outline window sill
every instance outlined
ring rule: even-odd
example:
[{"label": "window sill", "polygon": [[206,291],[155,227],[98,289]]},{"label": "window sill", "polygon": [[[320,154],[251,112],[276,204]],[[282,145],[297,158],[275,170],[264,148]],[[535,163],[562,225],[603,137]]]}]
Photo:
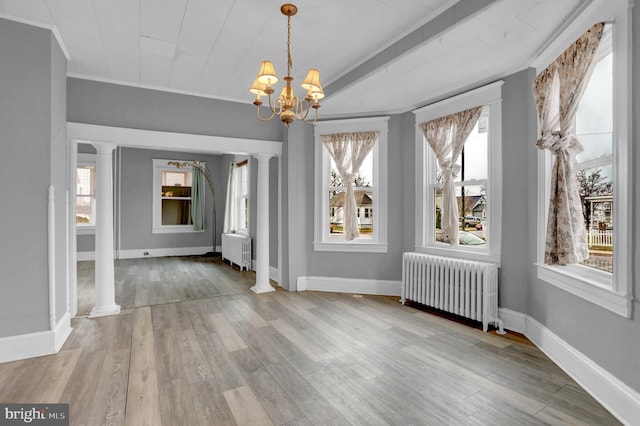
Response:
[{"label": "window sill", "polygon": [[178,233],[201,233],[205,230],[194,230],[190,224],[186,226],[167,226],[160,228],[153,228],[152,231],[153,234]]},{"label": "window sill", "polygon": [[77,224],[76,229],[76,234],[79,235],[91,235],[95,234],[95,226],[91,225],[92,226],[83,225],[85,226],[78,226]]},{"label": "window sill", "polygon": [[314,242],[314,251],[339,252],[352,252],[375,253],[387,253],[387,249],[388,245],[385,243],[377,243],[355,242],[351,243],[343,242]]},{"label": "window sill", "polygon": [[466,248],[461,248],[465,246],[457,246],[457,248],[453,248],[444,244],[441,246],[417,246],[415,249],[416,252],[441,256],[458,258],[460,259],[478,261],[484,261],[493,263],[500,267],[500,262],[501,260],[500,255],[491,254],[485,251],[474,250]]},{"label": "window sill", "polygon": [[612,290],[612,275],[610,274],[598,271],[588,271],[586,267],[576,266],[553,266],[541,264],[536,264],[537,268],[537,278],[597,305],[613,312],[626,318],[630,318],[631,306],[631,298],[625,295],[617,293]]}]

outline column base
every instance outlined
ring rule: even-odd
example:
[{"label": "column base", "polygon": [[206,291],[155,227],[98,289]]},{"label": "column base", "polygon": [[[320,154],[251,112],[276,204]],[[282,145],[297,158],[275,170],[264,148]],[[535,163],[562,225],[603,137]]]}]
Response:
[{"label": "column base", "polygon": [[276,291],[276,289],[269,284],[264,285],[260,285],[256,284],[249,289],[252,291],[258,294],[263,293]]},{"label": "column base", "polygon": [[89,315],[88,314],[88,318],[92,318],[106,316],[119,314],[120,310],[120,305],[113,305],[100,307],[94,306]]}]

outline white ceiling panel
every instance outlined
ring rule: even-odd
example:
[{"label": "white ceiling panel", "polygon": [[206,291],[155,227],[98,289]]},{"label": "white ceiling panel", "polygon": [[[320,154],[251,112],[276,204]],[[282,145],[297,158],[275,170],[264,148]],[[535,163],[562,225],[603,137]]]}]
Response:
[{"label": "white ceiling panel", "polygon": [[50,12],[45,0],[35,0],[31,1],[19,0],[3,0],[0,4],[0,13],[25,19],[43,24],[55,24]]},{"label": "white ceiling panel", "polygon": [[[303,95],[299,85],[309,67],[320,69],[323,87],[335,88],[334,93],[327,91],[320,113],[330,116],[405,111],[437,98],[526,67],[532,55],[548,42],[549,38],[585,0],[496,0],[482,9],[475,0],[301,0],[296,3],[299,13],[291,18],[293,75],[298,94]],[[69,53],[68,72],[77,76],[110,80],[121,84],[146,85],[162,90],[181,90],[204,96],[250,103],[253,97],[248,91],[262,60],[272,60],[281,79],[275,90],[280,90],[286,71],[287,18],[280,13],[280,2],[252,0],[0,0],[0,15],[57,29]],[[434,34],[430,29],[438,15],[455,6],[456,22]],[[396,49],[395,43],[401,40],[412,45],[410,50]],[[458,12],[475,8],[480,10],[459,20]],[[425,40],[416,38],[418,27],[432,38]]]},{"label": "white ceiling panel", "polygon": [[166,41],[177,42],[182,24],[187,4],[187,0],[139,0],[140,8],[140,15],[141,35]]}]

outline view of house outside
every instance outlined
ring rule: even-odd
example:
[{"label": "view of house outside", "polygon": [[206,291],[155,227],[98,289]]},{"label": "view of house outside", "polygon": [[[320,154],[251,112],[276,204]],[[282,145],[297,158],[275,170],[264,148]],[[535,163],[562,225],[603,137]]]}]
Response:
[{"label": "view of house outside", "polygon": [[[482,112],[480,117],[474,128],[465,142],[463,150],[456,163],[460,170],[454,179],[458,211],[459,225],[461,245],[470,245],[481,246],[487,242],[486,221],[487,221],[486,192],[489,172],[488,165],[489,108],[485,107]],[[435,241],[446,242],[441,229],[442,203],[442,173],[439,164],[436,171],[436,180],[437,184],[434,189],[435,223]]]},{"label": "view of house outside", "polygon": [[[353,181],[351,184],[354,190],[356,213],[359,234],[359,238],[367,239],[371,239],[373,235],[374,218],[373,203],[374,199],[372,153],[369,153],[360,168],[355,174]],[[329,214],[330,238],[339,240],[344,238],[344,220],[345,186],[335,164],[334,160],[331,158],[331,169],[329,187]]]},{"label": "view of house outside", "polygon": [[613,178],[613,81],[612,54],[610,50],[610,36],[606,32],[601,47],[603,51],[594,71],[577,111],[576,118],[576,134],[585,150],[577,156],[578,168],[577,175],[589,245],[589,258],[582,264],[609,272],[613,272],[613,215],[614,209]]}]

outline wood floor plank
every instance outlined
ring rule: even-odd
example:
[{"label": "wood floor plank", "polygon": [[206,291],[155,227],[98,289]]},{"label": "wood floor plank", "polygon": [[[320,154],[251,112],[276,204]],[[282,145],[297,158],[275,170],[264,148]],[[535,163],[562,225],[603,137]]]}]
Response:
[{"label": "wood floor plank", "polygon": [[299,407],[292,401],[284,390],[280,385],[269,373],[261,362],[250,349],[246,349],[235,352],[231,355],[239,369],[242,371],[246,380],[272,421],[277,424],[285,424],[304,416]]},{"label": "wood floor plank", "polygon": [[199,336],[202,348],[212,370],[214,376],[221,390],[224,391],[247,385],[242,373],[234,362],[219,336],[215,333],[207,335]]},{"label": "wood floor plank", "polygon": [[179,333],[176,338],[182,361],[186,380],[190,384],[213,379],[213,373],[200,345],[199,340],[196,336],[193,330],[184,330]]},{"label": "wood floor plank", "polygon": [[453,375],[465,378],[469,380],[502,401],[530,415],[534,415],[539,411],[544,408],[544,404],[531,397],[521,393],[513,391],[478,374],[471,369],[463,367],[445,358],[433,354],[416,346],[411,346],[402,349],[424,362],[429,363]]},{"label": "wood floor plank", "polygon": [[265,367],[271,375],[281,386],[298,407],[300,407],[310,422],[315,425],[329,425],[341,426],[351,424],[333,405],[312,386],[311,382],[290,367],[287,363],[283,363],[271,364]]},{"label": "wood floor plank", "polygon": [[160,402],[157,379],[157,374],[155,369],[152,368],[144,370],[133,370],[130,372],[129,379],[125,417],[125,424],[133,426],[152,426],[161,425],[160,406]]},{"label": "wood floor plank", "polygon": [[247,348],[246,344],[225,318],[224,314],[217,313],[209,315],[210,323],[222,341],[228,352],[230,352]]},{"label": "wood floor plank", "polygon": [[274,424],[249,386],[244,386],[222,392],[236,422],[240,426],[251,426],[272,425]]},{"label": "wood floor plank", "polygon": [[160,412],[162,425],[198,425],[198,418],[188,384],[185,379],[181,378],[167,380],[158,380],[160,404]]},{"label": "wood floor plank", "polygon": [[331,356],[325,349],[314,342],[290,325],[290,324],[279,319],[277,320],[270,321],[270,325],[280,333],[288,340],[314,361],[320,361]]},{"label": "wood floor plank", "polygon": [[227,425],[231,426],[236,424],[232,414],[225,400],[221,389],[216,380],[209,380],[189,385],[190,394],[200,426],[218,425],[223,426]]},{"label": "wood floor plank", "polygon": [[131,354],[130,369],[133,371],[143,371],[149,369],[155,370],[156,366],[155,353],[155,349],[153,332],[151,311],[151,307],[143,307],[134,310],[131,316],[132,323]]},{"label": "wood floor plank", "polygon": [[81,425],[87,424],[97,389],[98,381],[102,370],[102,366],[106,355],[107,350],[102,350],[94,351],[89,348],[83,348],[73,372],[63,393],[60,399],[61,403],[69,403],[69,415],[74,424]]},{"label": "wood floor plank", "polygon": [[119,349],[117,350],[107,350],[102,366],[101,373],[99,377],[94,399],[88,420],[88,425],[123,424],[124,422],[127,392],[130,353],[129,349]]},{"label": "wood floor plank", "polygon": [[82,349],[72,349],[60,352],[57,356],[52,358],[46,370],[38,382],[34,393],[32,394],[30,402],[39,403],[55,403],[59,402],[79,359]]}]

